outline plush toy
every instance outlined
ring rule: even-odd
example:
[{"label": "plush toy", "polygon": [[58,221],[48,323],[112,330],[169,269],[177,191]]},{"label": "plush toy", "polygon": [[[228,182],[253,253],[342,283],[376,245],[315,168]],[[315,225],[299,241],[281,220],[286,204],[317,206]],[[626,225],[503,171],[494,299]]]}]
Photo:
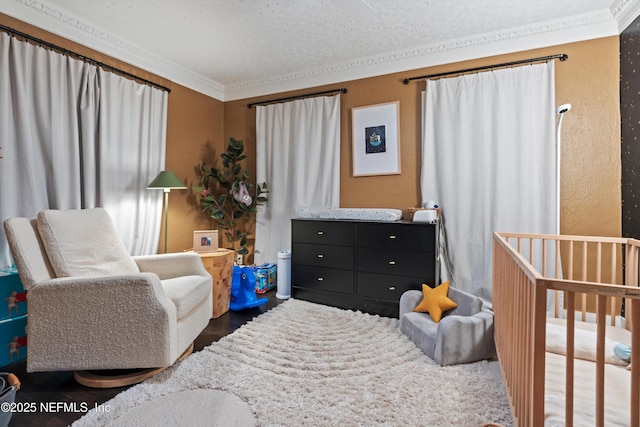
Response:
[{"label": "plush toy", "polygon": [[251,268],[246,266],[245,267],[235,266],[233,268],[233,276],[231,290],[230,310],[235,311],[250,308],[257,307],[267,302],[269,298],[257,298],[255,291],[256,278]]},{"label": "plush toy", "polygon": [[232,188],[230,192],[238,203],[243,203],[249,207],[252,203],[252,199],[248,192],[248,191],[244,183],[239,182],[238,187],[239,187],[237,192]]}]

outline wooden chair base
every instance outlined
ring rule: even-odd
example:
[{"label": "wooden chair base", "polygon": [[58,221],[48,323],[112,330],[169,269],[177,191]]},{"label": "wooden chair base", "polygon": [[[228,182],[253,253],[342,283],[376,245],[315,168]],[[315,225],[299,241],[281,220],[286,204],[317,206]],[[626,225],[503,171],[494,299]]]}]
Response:
[{"label": "wooden chair base", "polygon": [[[93,388],[111,388],[127,386],[139,383],[152,376],[168,368],[166,366],[159,368],[140,369],[124,370],[92,371],[74,371],[74,378],[77,382],[85,386]],[[193,352],[194,344],[192,343],[176,361],[177,362],[181,361]]]}]

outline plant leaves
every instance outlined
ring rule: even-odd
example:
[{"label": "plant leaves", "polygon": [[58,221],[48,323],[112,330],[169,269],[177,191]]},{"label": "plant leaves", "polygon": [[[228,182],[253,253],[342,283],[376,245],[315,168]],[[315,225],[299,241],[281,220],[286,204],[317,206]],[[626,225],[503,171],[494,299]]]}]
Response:
[{"label": "plant leaves", "polygon": [[211,217],[214,219],[218,220],[223,219],[225,214],[223,210],[219,208],[214,208],[216,209],[212,209]]},{"label": "plant leaves", "polygon": [[[216,221],[218,229],[225,230],[224,235],[234,250],[238,245],[237,254],[246,255],[250,252],[246,246],[248,240],[246,232],[243,228],[247,221],[255,221],[256,205],[268,201],[264,195],[267,191],[266,183],[255,184],[249,181],[249,171],[243,168],[241,162],[249,158],[244,152],[244,142],[231,137],[227,141],[226,150],[219,156],[222,162],[222,167],[209,167],[203,162],[200,166],[201,175],[200,180],[202,186],[193,186],[193,190],[201,193],[205,190],[206,197],[200,196],[200,206],[203,211]],[[240,190],[241,184],[245,186],[247,190],[253,197],[253,202],[248,206],[236,200],[231,194]]]}]

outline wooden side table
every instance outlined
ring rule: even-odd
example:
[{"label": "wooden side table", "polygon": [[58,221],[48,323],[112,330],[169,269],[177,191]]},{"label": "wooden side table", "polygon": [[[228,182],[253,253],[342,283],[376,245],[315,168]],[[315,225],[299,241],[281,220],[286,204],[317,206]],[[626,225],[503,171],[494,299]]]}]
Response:
[{"label": "wooden side table", "polygon": [[213,280],[212,286],[213,298],[213,311],[212,318],[216,318],[227,312],[229,308],[231,293],[232,277],[235,254],[234,250],[224,249],[218,249],[217,252],[203,253],[199,254],[205,268],[211,276]]}]

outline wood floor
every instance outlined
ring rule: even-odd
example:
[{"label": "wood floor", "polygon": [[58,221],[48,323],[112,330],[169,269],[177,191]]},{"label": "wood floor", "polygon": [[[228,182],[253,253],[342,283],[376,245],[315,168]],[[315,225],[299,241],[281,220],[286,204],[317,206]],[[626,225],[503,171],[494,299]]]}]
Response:
[{"label": "wood floor", "polygon": [[[73,372],[26,373],[26,361],[21,361],[4,367],[0,371],[16,373],[21,382],[21,388],[16,395],[16,409],[26,409],[35,411],[27,412],[18,412],[13,414],[9,426],[26,426],[49,427],[67,426],[84,415],[86,406],[90,409],[102,404],[128,387],[123,387],[111,389],[93,389],[78,384],[73,377]],[[276,291],[272,290],[263,295],[269,298],[268,303],[256,308],[234,312],[230,311],[216,319],[211,319],[209,325],[195,341],[194,351],[199,351],[213,342],[230,333],[252,319],[282,302],[275,297]]]}]

